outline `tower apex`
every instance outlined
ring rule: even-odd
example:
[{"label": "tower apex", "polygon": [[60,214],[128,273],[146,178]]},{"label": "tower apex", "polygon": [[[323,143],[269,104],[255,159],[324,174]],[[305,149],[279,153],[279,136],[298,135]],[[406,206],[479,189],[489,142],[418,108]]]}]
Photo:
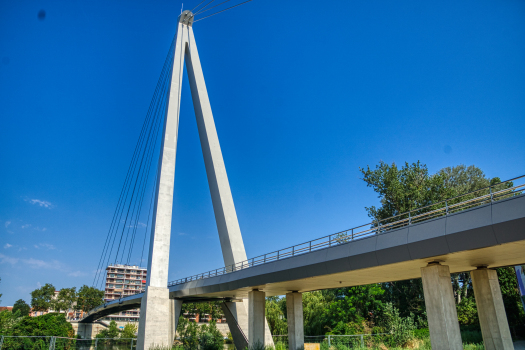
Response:
[{"label": "tower apex", "polygon": [[179,22],[185,25],[192,26],[194,19],[194,15],[191,11],[187,10],[184,10],[179,17]]}]

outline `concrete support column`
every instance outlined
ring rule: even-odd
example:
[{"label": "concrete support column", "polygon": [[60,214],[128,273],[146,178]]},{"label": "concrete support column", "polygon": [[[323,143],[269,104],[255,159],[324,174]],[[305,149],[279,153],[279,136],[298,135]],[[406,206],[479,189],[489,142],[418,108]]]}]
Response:
[{"label": "concrete support column", "polygon": [[170,320],[171,324],[170,331],[170,335],[169,340],[170,338],[172,345],[175,340],[177,327],[180,315],[181,315],[182,305],[183,304],[182,300],[174,299],[170,299]]},{"label": "concrete support column", "polygon": [[471,272],[471,275],[478,312],[479,319],[485,348],[487,350],[514,349],[502,298],[497,272],[495,270],[484,268],[479,268]]},{"label": "concrete support column", "polygon": [[424,296],[428,320],[431,343],[433,350],[461,350],[463,349],[458,319],[451,281],[449,267],[441,265],[437,263],[433,263],[425,267],[421,268]]},{"label": "concrete support column", "polygon": [[302,293],[292,292],[286,294],[287,319],[288,327],[288,338],[289,350],[296,350],[304,348],[304,335],[303,316]]},{"label": "concrete support column", "polygon": [[228,324],[233,340],[236,349],[240,349],[244,350],[249,345],[247,336],[248,332],[248,316],[243,303],[223,302],[221,306]]},{"label": "concrete support column", "polygon": [[250,348],[251,347],[257,344],[265,345],[265,292],[255,290],[248,293],[248,304],[249,308],[248,313],[248,327],[249,333],[248,338]]},{"label": "concrete support column", "polygon": [[157,345],[162,347],[171,346],[172,342],[170,339],[171,334],[170,321],[170,307],[169,290],[165,287],[156,287],[148,286],[141,301],[141,311],[139,321],[137,340],[137,350],[148,350]]}]

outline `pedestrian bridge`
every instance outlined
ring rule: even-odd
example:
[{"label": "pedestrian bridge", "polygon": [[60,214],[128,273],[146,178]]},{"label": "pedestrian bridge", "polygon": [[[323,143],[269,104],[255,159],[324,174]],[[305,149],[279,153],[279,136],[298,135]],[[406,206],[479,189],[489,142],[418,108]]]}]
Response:
[{"label": "pedestrian bridge", "polygon": [[[267,254],[229,266],[170,282],[168,286],[170,298],[189,302],[215,300],[235,301],[247,298],[249,292],[253,290],[265,291],[266,296],[281,295],[291,292],[304,292],[332,288],[402,280],[421,277],[421,268],[434,261],[448,266],[451,272],[469,271],[481,266],[497,267],[525,264],[525,196],[522,192],[524,184],[494,192],[476,195],[470,194],[403,214],[396,217],[362,226]],[[92,310],[79,322],[90,323],[109,314],[140,307],[143,294],[141,293],[107,303]]]}]

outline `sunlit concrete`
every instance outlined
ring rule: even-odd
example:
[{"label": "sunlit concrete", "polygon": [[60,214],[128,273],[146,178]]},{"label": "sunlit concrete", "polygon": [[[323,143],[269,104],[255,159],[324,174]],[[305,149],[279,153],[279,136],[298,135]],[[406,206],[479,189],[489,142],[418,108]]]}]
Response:
[{"label": "sunlit concrete", "polygon": [[437,263],[433,263],[425,267],[421,268],[421,272],[424,292],[424,297],[429,328],[431,344],[433,350],[462,350],[463,348],[453,291],[452,287],[449,267]]},{"label": "sunlit concrete", "polygon": [[249,347],[252,347],[258,344],[263,345],[268,345],[265,342],[265,293],[261,291],[253,290],[248,293],[248,307],[249,305],[248,314],[248,334]]},{"label": "sunlit concrete", "polygon": [[471,275],[476,302],[478,313],[484,344],[486,350],[509,350],[514,349],[500,288],[497,272],[494,270],[481,267],[471,272]]},{"label": "sunlit concrete", "polygon": [[302,293],[292,292],[286,294],[287,319],[288,331],[288,340],[289,350],[299,350],[304,348],[304,335],[303,314]]}]

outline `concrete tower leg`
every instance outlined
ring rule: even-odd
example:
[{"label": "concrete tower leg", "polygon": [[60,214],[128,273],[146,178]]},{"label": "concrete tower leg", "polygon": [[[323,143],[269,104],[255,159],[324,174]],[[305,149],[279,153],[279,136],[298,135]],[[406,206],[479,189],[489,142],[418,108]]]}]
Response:
[{"label": "concrete tower leg", "polygon": [[431,344],[433,350],[461,350],[463,349],[454,297],[451,283],[449,267],[435,263],[421,269],[425,303],[427,312]]},{"label": "concrete tower leg", "polygon": [[179,109],[182,75],[182,53],[185,46],[184,36],[185,26],[179,22],[176,41],[168,109],[164,126],[159,163],[159,173],[157,184],[149,252],[147,281],[144,295],[141,302],[141,312],[137,340],[137,350],[148,350],[155,345],[164,347],[172,345],[172,323],[170,319],[170,311],[169,292],[167,287],[168,279],[169,253],[171,233],[172,211],[176,152],[178,131]]},{"label": "concrete tower leg", "polygon": [[479,268],[471,272],[471,275],[478,312],[483,337],[484,345],[486,350],[503,350],[514,349],[513,344],[504,306],[497,274],[495,270],[484,268]]},{"label": "concrete tower leg", "polygon": [[[215,216],[224,262],[226,267],[245,261],[247,257],[226,171],[225,165],[216,129],[197,48],[192,28],[188,26],[185,38],[187,42],[186,53],[186,65],[199,134]],[[235,319],[227,322],[233,324],[237,322],[247,335],[248,324],[243,322],[248,318],[237,317],[236,312],[248,312],[247,299],[240,303],[236,303],[235,307],[231,308],[231,312]],[[265,320],[266,337],[264,344],[273,346],[273,340],[267,323]],[[240,337],[237,342],[243,342]]]},{"label": "concrete tower leg", "polygon": [[[221,306],[225,315],[233,340],[236,349],[243,349],[243,350],[249,346],[247,335],[248,333],[247,324],[248,326],[248,316],[243,303],[223,302]],[[245,329],[241,328],[241,324],[246,325]],[[238,309],[236,304],[240,304]]]},{"label": "concrete tower leg", "polygon": [[286,294],[287,319],[288,327],[288,338],[289,350],[296,350],[304,348],[304,335],[303,316],[302,293],[292,292]]},{"label": "concrete tower leg", "polygon": [[249,332],[248,339],[250,347],[257,345],[265,345],[265,292],[255,290],[248,293],[248,303],[249,307],[248,316],[248,328]]},{"label": "concrete tower leg", "polygon": [[170,314],[169,319],[170,317],[171,327],[170,338],[170,340],[172,344],[175,340],[177,327],[178,325],[179,318],[181,314],[182,308],[182,304],[183,304],[182,300],[175,299],[171,299],[169,300],[170,304],[170,309],[169,307]]}]

